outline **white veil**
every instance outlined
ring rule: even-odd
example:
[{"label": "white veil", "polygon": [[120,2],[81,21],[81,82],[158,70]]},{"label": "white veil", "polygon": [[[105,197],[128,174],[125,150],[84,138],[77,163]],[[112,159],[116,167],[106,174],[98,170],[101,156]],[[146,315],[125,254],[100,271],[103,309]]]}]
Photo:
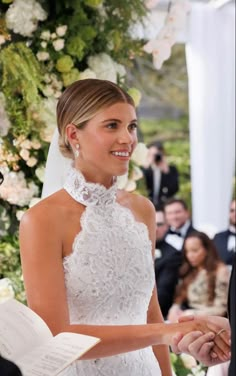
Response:
[{"label": "white veil", "polygon": [[53,136],[49,149],[46,165],[45,171],[43,188],[41,197],[44,198],[61,189],[63,186],[67,172],[72,161],[70,158],[67,158],[62,155],[59,149],[59,143],[58,145],[59,135],[58,130],[56,129]]}]

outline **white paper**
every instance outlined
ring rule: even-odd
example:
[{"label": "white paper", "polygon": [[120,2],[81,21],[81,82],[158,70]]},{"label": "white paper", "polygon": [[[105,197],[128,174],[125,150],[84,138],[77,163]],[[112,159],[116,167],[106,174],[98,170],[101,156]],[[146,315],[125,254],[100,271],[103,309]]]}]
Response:
[{"label": "white paper", "polygon": [[32,350],[32,346],[35,347],[39,346],[52,336],[52,334],[45,322],[35,313],[25,305],[13,299],[12,299],[0,304],[0,351],[1,355],[11,360],[14,360],[25,354]]},{"label": "white paper", "polygon": [[101,340],[97,339],[99,338],[73,333],[61,333],[47,341],[47,344],[39,347],[16,362],[25,376],[55,376],[77,359]]},{"label": "white paper", "polygon": [[72,363],[99,342],[100,338],[74,333],[61,333],[54,337],[45,322],[34,312],[26,306],[13,299],[0,304],[0,354],[4,357],[12,361],[18,365],[24,376],[56,376],[68,367]]}]

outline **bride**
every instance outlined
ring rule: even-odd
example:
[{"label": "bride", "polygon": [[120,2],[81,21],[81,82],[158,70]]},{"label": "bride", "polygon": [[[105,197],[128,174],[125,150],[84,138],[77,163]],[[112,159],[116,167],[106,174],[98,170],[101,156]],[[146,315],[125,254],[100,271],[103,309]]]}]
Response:
[{"label": "bride", "polygon": [[[127,173],[131,155],[137,143],[137,118],[133,101],[129,95],[116,85],[108,81],[92,79],[76,81],[66,89],[59,100],[57,108],[57,117],[59,136],[59,145],[61,153],[72,161],[63,186],[27,211],[20,223],[20,244],[23,273],[28,305],[44,319],[54,334],[64,331],[76,332],[101,338],[101,342],[87,353],[72,366],[69,374],[83,376],[146,376],[171,375],[168,345],[172,344],[173,335],[177,332],[184,334],[197,330],[217,333],[221,328],[203,319],[198,319],[178,324],[164,324],[158,302],[154,279],[153,254],[155,239],[155,212],[150,201],[141,196],[117,190],[116,177]],[[228,351],[226,343],[218,336],[217,345]],[[55,169],[64,169],[62,160],[58,159]]]}]

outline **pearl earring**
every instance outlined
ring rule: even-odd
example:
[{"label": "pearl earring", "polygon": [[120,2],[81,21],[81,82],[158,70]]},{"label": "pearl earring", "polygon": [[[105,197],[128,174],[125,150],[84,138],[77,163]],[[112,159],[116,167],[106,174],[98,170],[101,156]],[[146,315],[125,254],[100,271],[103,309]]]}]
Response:
[{"label": "pearl earring", "polygon": [[74,152],[75,157],[78,158],[79,156],[79,148],[80,148],[79,144],[76,144],[75,146],[76,150]]}]

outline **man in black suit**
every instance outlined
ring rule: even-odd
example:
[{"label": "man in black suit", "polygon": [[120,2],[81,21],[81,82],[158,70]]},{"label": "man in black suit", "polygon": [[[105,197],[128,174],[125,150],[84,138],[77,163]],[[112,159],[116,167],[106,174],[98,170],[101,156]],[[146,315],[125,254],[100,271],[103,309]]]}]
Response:
[{"label": "man in black suit", "polygon": [[165,234],[168,229],[168,225],[166,223],[163,210],[159,209],[156,212],[156,239],[155,262],[155,273],[158,296],[160,307],[164,318],[166,318],[168,313],[169,309],[173,303],[173,301],[175,290],[178,280],[178,269],[182,262],[182,254],[173,247],[164,241]]},{"label": "man in black suit", "polygon": [[166,242],[170,244],[179,251],[181,252],[184,240],[191,232],[196,231],[192,225],[190,219],[190,214],[187,205],[184,200],[176,198],[171,198],[165,202],[164,206],[164,210],[166,221],[169,227],[165,239]]},{"label": "man in black suit", "polygon": [[230,207],[229,222],[229,228],[225,231],[220,232],[216,234],[213,240],[215,244],[218,251],[220,257],[224,262],[224,263],[228,265],[232,265],[233,260],[233,256],[236,250],[236,200],[232,200]]},{"label": "man in black suit", "polygon": [[149,150],[152,155],[152,159],[151,163],[149,167],[143,169],[143,172],[149,198],[153,203],[155,207],[159,206],[159,205],[164,203],[167,199],[174,196],[174,194],[178,192],[179,188],[179,177],[177,168],[173,165],[169,165],[167,162],[163,145],[159,141],[150,145]]},{"label": "man in black suit", "polygon": [[235,376],[236,374],[236,300],[235,302],[236,294],[236,253],[234,253],[233,258],[231,275],[229,289],[228,309],[228,313],[231,329],[231,360],[229,368],[229,376]]}]

